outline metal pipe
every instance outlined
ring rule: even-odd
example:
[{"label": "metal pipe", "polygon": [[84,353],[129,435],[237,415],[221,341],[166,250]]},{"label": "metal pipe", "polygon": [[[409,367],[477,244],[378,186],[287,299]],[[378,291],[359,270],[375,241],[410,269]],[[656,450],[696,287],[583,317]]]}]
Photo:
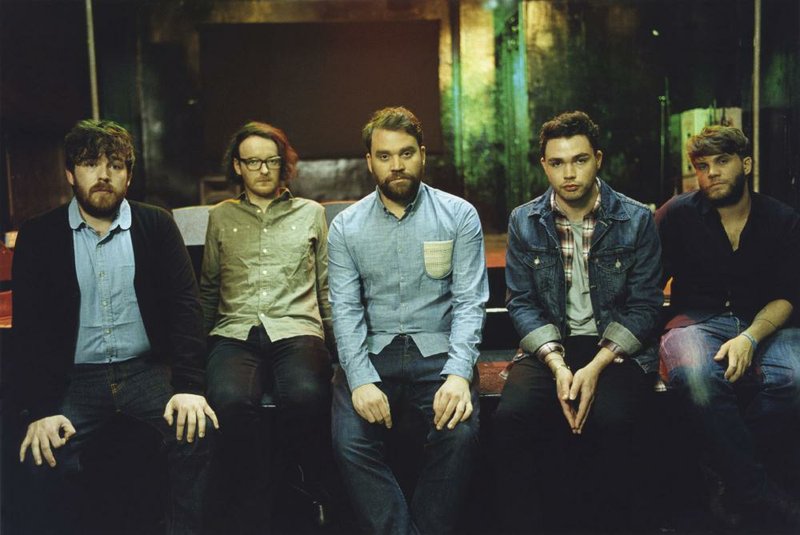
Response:
[{"label": "metal pipe", "polygon": [[454,152],[454,162],[458,174],[463,176],[463,124],[462,101],[461,58],[461,48],[460,37],[461,33],[460,22],[460,0],[451,0],[448,4],[451,39],[452,85],[452,96]]},{"label": "metal pipe", "polygon": [[87,30],[87,42],[89,69],[92,113],[92,118],[98,121],[100,117],[99,106],[95,46],[93,18],[92,0],[85,0],[85,6]]},{"label": "metal pipe", "polygon": [[752,142],[753,162],[753,190],[757,192],[760,190],[760,95],[761,49],[761,17],[762,13],[761,0],[754,0],[754,31],[753,44],[754,48],[753,65],[753,98],[752,105],[753,125]]}]

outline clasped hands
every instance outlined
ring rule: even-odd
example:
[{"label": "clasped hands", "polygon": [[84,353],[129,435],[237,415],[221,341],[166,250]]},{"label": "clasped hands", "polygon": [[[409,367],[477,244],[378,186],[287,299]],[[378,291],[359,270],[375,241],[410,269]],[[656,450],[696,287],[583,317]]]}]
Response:
[{"label": "clasped hands", "polygon": [[552,353],[546,357],[545,361],[553,372],[556,383],[556,391],[563,414],[574,434],[581,434],[594,400],[598,381],[603,370],[614,358],[614,354],[605,349],[601,349],[597,356],[585,366],[573,373],[565,363],[562,354]]},{"label": "clasped hands", "polygon": [[[34,463],[39,467],[44,460],[50,467],[56,467],[56,459],[53,450],[63,447],[77,431],[69,419],[63,415],[55,415],[42,418],[29,424],[26,435],[21,444],[19,452],[19,462],[24,462],[28,448],[30,448]],[[176,438],[179,442],[185,435],[187,442],[193,442],[195,435],[202,439],[206,433],[206,416],[210,419],[215,429],[219,429],[219,424],[215,413],[203,396],[185,393],[173,395],[167,403],[163,416],[169,426],[175,424]]]},{"label": "clasped hands", "polygon": [[[471,398],[470,383],[465,378],[455,375],[449,375],[445,381],[435,394],[433,402],[434,418],[434,424],[439,431],[446,427],[453,430],[457,424],[466,420],[471,416],[473,409]],[[368,383],[358,387],[352,391],[352,400],[354,408],[359,415],[370,423],[382,424],[389,430],[392,426],[391,412],[387,396],[373,383]]]}]

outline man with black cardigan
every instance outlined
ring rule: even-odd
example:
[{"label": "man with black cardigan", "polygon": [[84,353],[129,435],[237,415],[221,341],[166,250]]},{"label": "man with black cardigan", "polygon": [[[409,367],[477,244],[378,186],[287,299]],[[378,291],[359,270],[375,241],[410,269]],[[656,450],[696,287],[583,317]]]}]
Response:
[{"label": "man with black cardigan", "polygon": [[124,128],[110,121],[83,120],[65,137],[66,177],[75,194],[71,202],[24,224],[18,234],[13,269],[14,358],[8,383],[28,425],[19,453],[20,463],[30,459],[36,498],[28,505],[32,513],[41,507],[42,514],[28,514],[31,530],[81,531],[65,505],[79,488],[69,483],[80,470],[80,457],[87,443],[115,413],[123,413],[152,426],[160,433],[168,455],[170,487],[170,533],[199,533],[209,450],[204,438],[210,425],[218,427],[216,416],[203,397],[205,383],[202,317],[192,266],[178,230],[168,213],[157,208],[125,200],[134,161],[132,138]]}]

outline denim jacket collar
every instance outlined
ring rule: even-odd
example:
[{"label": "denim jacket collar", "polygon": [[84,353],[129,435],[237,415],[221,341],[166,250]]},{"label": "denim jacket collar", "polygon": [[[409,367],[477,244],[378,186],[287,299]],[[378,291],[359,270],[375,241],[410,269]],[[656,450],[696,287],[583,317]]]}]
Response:
[{"label": "denim jacket collar", "polygon": [[[630,215],[626,210],[616,194],[604,181],[597,177],[596,180],[600,190],[601,201],[597,216],[598,220],[618,220],[622,221],[630,219]],[[536,199],[530,206],[528,217],[548,218],[552,213],[552,209],[550,205],[550,199],[554,189],[550,186],[547,191]]]}]

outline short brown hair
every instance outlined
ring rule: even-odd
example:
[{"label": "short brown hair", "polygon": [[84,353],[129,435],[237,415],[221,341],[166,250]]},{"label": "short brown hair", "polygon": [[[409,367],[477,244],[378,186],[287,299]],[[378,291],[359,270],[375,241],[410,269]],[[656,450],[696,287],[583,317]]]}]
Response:
[{"label": "short brown hair", "polygon": [[423,132],[421,122],[411,111],[404,107],[400,106],[396,107],[386,107],[375,112],[362,130],[362,138],[367,149],[371,153],[371,144],[373,131],[376,129],[382,129],[396,131],[403,131],[414,137],[420,147],[423,146]]},{"label": "short brown hair", "polygon": [[690,160],[693,161],[699,157],[720,154],[735,154],[743,158],[750,155],[750,147],[749,140],[740,129],[734,127],[717,125],[705,127],[700,133],[691,137],[687,140],[686,147]]},{"label": "short brown hair", "polygon": [[599,150],[599,140],[600,132],[598,127],[585,112],[578,110],[559,114],[542,125],[539,136],[541,157],[544,158],[547,142],[552,139],[572,137],[578,135],[584,135],[588,140],[593,150],[595,151]]}]

